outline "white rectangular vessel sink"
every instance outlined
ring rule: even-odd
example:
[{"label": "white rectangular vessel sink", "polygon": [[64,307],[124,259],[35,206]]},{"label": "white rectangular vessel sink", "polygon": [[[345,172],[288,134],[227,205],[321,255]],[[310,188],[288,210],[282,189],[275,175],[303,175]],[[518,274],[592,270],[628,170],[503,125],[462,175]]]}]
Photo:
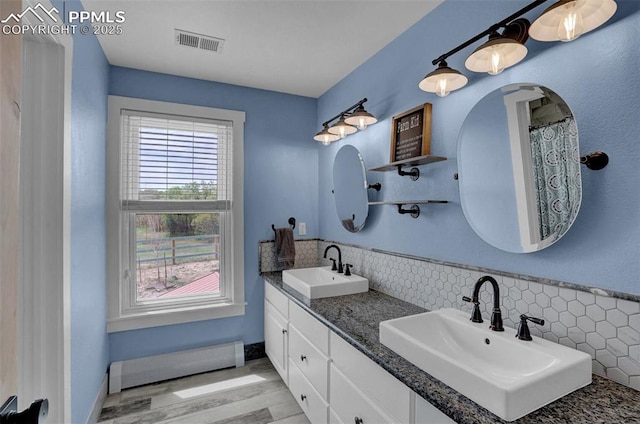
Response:
[{"label": "white rectangular vessel sink", "polygon": [[367,292],[369,288],[367,279],[363,277],[353,274],[346,276],[330,270],[330,267],[315,267],[313,268],[306,268],[286,270],[283,271],[283,283],[308,298],[312,299]]},{"label": "white rectangular vessel sink", "polygon": [[444,309],[380,322],[380,342],[431,375],[503,419],[513,421],[592,382],[592,359],[588,354],[536,337],[530,342],[516,339],[514,329],[506,328],[503,333],[489,330],[489,322],[474,323],[469,320],[470,314],[456,309]]}]

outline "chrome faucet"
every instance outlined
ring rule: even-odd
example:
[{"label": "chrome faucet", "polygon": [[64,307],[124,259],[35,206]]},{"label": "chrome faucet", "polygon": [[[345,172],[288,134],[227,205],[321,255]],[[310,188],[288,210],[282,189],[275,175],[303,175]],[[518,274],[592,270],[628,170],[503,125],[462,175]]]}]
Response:
[{"label": "chrome faucet", "polygon": [[466,296],[462,297],[464,301],[471,302],[475,305],[470,319],[472,322],[481,323],[483,322],[479,306],[479,291],[483,284],[488,281],[490,282],[493,288],[494,303],[491,321],[490,329],[494,331],[504,331],[504,330],[500,307],[500,303],[499,288],[496,280],[490,276],[483,276],[475,283],[472,300]]},{"label": "chrome faucet", "polygon": [[340,248],[337,245],[333,244],[331,245],[330,245],[325,249],[323,258],[327,258],[327,253],[330,248],[334,248],[337,250],[338,254],[338,265],[337,272],[339,273],[343,273],[343,265],[341,257],[341,252]]}]

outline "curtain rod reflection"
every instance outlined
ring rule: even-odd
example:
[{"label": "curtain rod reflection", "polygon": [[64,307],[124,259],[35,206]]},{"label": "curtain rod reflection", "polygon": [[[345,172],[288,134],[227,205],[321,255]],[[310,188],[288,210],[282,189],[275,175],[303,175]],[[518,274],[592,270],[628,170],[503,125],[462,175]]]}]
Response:
[{"label": "curtain rod reflection", "polygon": [[565,121],[569,119],[573,119],[573,115],[568,115],[556,121],[546,123],[534,126],[529,126],[529,130],[533,130],[542,128],[557,124]]}]

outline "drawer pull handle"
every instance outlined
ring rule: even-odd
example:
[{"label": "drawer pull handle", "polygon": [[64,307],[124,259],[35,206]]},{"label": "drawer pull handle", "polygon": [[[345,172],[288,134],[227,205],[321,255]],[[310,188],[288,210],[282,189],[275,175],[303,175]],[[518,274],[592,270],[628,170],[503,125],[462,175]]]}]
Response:
[{"label": "drawer pull handle", "polygon": [[363,419],[360,418],[356,416],[354,419],[355,424],[362,424],[364,423]]},{"label": "drawer pull handle", "polygon": [[300,395],[301,401],[305,401],[307,397],[306,395],[302,394]]},{"label": "drawer pull handle", "polygon": [[287,334],[287,330],[286,329],[282,329],[282,334]]},{"label": "drawer pull handle", "polygon": [[304,355],[300,355],[300,359],[301,361],[305,361],[307,357]]}]

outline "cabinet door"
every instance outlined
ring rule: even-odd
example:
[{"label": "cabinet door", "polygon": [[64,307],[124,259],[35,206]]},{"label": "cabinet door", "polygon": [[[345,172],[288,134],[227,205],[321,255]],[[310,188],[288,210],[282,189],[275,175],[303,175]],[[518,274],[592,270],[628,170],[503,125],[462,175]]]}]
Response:
[{"label": "cabinet door", "polygon": [[331,342],[331,356],[334,366],[342,372],[342,374],[379,407],[399,422],[404,423],[410,422],[411,416],[411,390],[406,386],[336,334],[331,332],[330,338]]},{"label": "cabinet door", "polygon": [[434,423],[440,424],[455,424],[455,422],[424,399],[416,394],[415,411],[415,424],[422,424]]},{"label": "cabinet door", "polygon": [[264,331],[265,335],[265,352],[280,375],[287,386],[288,384],[287,364],[288,348],[288,323],[269,301],[265,300],[265,312],[264,323],[265,327]]},{"label": "cabinet door", "polygon": [[379,424],[384,423],[407,424],[389,416],[383,412],[369,399],[342,373],[332,364],[330,367],[330,400],[332,413],[341,421],[345,423],[368,424]]}]

